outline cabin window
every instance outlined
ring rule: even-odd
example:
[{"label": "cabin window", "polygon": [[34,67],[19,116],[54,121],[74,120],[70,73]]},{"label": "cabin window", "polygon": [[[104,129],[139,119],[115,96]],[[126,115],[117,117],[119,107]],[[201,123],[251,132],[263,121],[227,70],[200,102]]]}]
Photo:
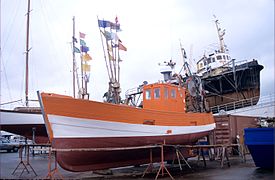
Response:
[{"label": "cabin window", "polygon": [[223,59],[226,60],[225,54],[224,56],[223,54]]},{"label": "cabin window", "polygon": [[204,65],[205,67],[206,65],[206,61],[203,61]]},{"label": "cabin window", "polygon": [[151,99],[151,90],[146,90],[145,93],[145,98],[148,99],[146,100]]},{"label": "cabin window", "polygon": [[154,99],[159,99],[160,97],[160,88],[155,88],[154,91]]},{"label": "cabin window", "polygon": [[173,89],[171,91],[171,96],[172,98],[176,98],[176,91],[177,90]]},{"label": "cabin window", "polygon": [[169,89],[165,87],[164,90],[164,98],[167,99],[168,99],[169,94],[168,90]]},{"label": "cabin window", "polygon": [[213,56],[212,58],[212,62],[215,62],[215,58]]},{"label": "cabin window", "polygon": [[223,57],[219,55],[218,57],[217,55],[217,60],[221,60],[222,58]]}]

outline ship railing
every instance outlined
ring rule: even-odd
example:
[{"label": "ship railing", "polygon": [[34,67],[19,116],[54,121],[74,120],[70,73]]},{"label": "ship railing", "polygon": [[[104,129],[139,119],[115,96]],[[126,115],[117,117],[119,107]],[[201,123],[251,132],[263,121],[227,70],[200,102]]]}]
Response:
[{"label": "ship railing", "polygon": [[234,59],[231,60],[223,65],[221,66],[219,66],[219,67],[221,71],[221,73],[227,72],[228,70],[228,68],[233,68],[233,66],[238,66],[243,64],[247,64],[246,65],[247,68],[248,66],[247,62],[250,60],[241,60],[237,61]]},{"label": "ship railing", "polygon": [[230,67],[233,68],[233,66],[237,67],[235,66],[245,65],[244,68],[247,67],[248,67],[248,63],[247,62],[251,61],[249,60],[241,60],[235,61],[237,60],[233,59],[224,65],[222,66],[226,67]]},{"label": "ship railing", "polygon": [[[211,107],[211,110],[213,114],[219,113],[221,111],[228,111],[235,110],[241,108],[257,105],[264,105],[270,103],[272,100],[274,103],[275,98],[275,94],[269,94],[271,95],[262,96],[261,99],[259,96],[254,97],[247,99],[242,100],[224,104]],[[259,101],[259,97],[260,99]]]}]

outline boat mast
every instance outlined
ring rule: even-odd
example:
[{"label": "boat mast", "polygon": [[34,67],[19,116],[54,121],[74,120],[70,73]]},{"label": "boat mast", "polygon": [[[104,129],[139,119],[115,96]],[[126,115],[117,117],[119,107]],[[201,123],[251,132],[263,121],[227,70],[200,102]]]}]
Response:
[{"label": "boat mast", "polygon": [[27,23],[26,40],[26,57],[25,55],[26,61],[26,69],[25,86],[25,104],[28,108],[29,105],[28,88],[29,70],[29,50],[30,52],[29,45],[29,29],[30,13],[30,0],[28,0],[28,4],[27,17]]},{"label": "boat mast", "polygon": [[215,22],[215,23],[217,30],[218,35],[220,46],[220,53],[225,53],[226,50],[223,36],[225,35],[225,29],[221,30],[220,26],[219,28],[219,24],[218,20],[214,14]]},{"label": "boat mast", "polygon": [[[106,97],[106,101],[111,103],[118,104],[120,103],[120,95],[121,91],[120,86],[120,60],[121,62],[119,51],[119,45],[120,41],[117,36],[119,25],[116,17],[115,22],[116,20],[115,24],[109,21],[101,20],[98,19],[99,25],[99,29],[101,36],[101,41],[103,49],[106,66],[109,78],[109,87],[108,92],[104,93],[104,97]],[[103,36],[105,39],[105,44],[103,41]],[[115,34],[112,30],[116,29]],[[105,29],[109,27],[109,30]],[[99,23],[101,22],[102,24]]]},{"label": "boat mast", "polygon": [[76,41],[75,34],[75,16],[73,16],[73,33],[72,40],[72,44],[73,48],[72,46],[73,60],[73,96],[75,99],[75,39]]}]

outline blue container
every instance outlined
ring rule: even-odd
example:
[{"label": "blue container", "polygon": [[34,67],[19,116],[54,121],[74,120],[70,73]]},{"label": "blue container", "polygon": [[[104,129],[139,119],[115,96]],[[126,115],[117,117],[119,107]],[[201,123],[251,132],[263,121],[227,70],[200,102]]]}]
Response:
[{"label": "blue container", "polygon": [[251,154],[255,164],[258,167],[269,169],[273,169],[274,167],[274,130],[275,128],[245,128],[244,130],[245,134],[244,139],[247,146]]}]

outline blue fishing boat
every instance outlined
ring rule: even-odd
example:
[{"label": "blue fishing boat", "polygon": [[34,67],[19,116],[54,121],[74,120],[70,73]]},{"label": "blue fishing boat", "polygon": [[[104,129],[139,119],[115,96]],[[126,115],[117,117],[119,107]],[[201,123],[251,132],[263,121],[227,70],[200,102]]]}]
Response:
[{"label": "blue fishing boat", "polygon": [[245,135],[245,144],[248,148],[251,154],[253,159],[256,166],[257,167],[268,169],[274,169],[274,127],[268,127],[266,128],[246,128],[244,129]]}]

